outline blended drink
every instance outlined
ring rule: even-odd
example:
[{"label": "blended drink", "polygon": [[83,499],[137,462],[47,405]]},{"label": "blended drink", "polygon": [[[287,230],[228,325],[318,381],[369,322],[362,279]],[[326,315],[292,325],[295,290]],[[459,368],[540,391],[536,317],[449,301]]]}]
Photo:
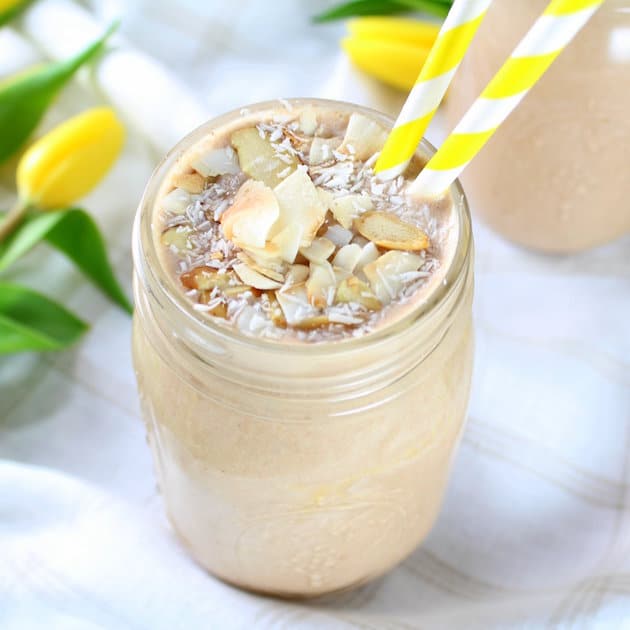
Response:
[{"label": "blended drink", "polygon": [[406,191],[426,160],[420,152],[401,177],[384,183],[373,173],[373,165],[386,138],[389,121],[377,113],[343,103],[297,100],[257,105],[209,122],[179,144],[154,174],[141,205],[134,238],[137,312],[134,322],[134,363],[159,483],[172,524],[195,558],[212,573],[241,587],[286,596],[311,596],[354,586],[379,575],[409,554],[428,532],[438,512],[453,451],[462,428],[468,398],[472,356],[471,314],[472,280],[469,226],[464,197],[456,184],[442,198],[429,202],[412,198]]},{"label": "blended drink", "polygon": [[[630,0],[607,0],[495,134],[461,176],[475,213],[500,234],[517,243],[547,252],[560,253],[575,252],[603,244],[630,232],[628,201],[630,194],[627,148],[630,136]],[[547,4],[549,0],[496,0],[491,6],[452,84],[445,108],[449,123],[453,128]]]}]

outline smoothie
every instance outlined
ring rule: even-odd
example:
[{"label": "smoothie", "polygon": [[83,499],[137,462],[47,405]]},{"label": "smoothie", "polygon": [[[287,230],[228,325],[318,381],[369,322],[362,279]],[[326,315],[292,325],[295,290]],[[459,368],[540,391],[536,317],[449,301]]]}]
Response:
[{"label": "smoothie", "polygon": [[[463,173],[462,180],[475,212],[497,232],[519,244],[550,252],[575,252],[610,241],[630,231],[630,212],[627,201],[630,193],[626,148],[630,142],[630,46],[630,2],[626,0],[608,0],[598,11]],[[496,0],[492,5],[454,81],[445,104],[449,125],[454,126],[547,4],[547,0]]]},{"label": "smoothie", "polygon": [[374,112],[345,104],[322,101],[293,101],[250,107],[206,125],[183,142],[157,171],[141,204],[134,243],[137,311],[134,323],[134,363],[159,483],[173,527],[198,561],[217,576],[245,588],[286,596],[313,596],[354,586],[381,574],[409,554],[427,534],[439,510],[452,455],[462,429],[468,397],[472,357],[471,315],[472,282],[469,226],[464,199],[457,184],[441,199],[429,202],[413,199],[405,192],[426,159],[420,152],[404,175],[392,182],[380,182],[371,171],[390,123]]}]

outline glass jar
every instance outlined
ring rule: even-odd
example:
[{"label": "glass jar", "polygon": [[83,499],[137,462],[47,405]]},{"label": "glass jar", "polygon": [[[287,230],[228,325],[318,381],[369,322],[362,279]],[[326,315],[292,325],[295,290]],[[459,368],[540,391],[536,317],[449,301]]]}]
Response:
[{"label": "glass jar", "polygon": [[[172,525],[195,559],[212,573],[243,588],[285,596],[310,596],[352,587],[381,574],[409,554],[427,534],[438,513],[453,453],[463,426],[469,393],[473,348],[471,325],[472,277],[472,244],[467,203],[458,182],[451,187],[460,237],[445,279],[423,304],[398,321],[363,337],[323,344],[283,343],[253,338],[207,320],[196,311],[159,264],[152,224],[156,196],[164,177],[183,151],[239,115],[233,112],[203,125],[177,145],[154,172],[140,205],[134,229],[135,301],[133,355],[143,412],[159,484]],[[363,111],[389,127],[393,121],[373,111],[341,103],[332,103],[339,111]],[[249,107],[249,111],[271,106],[267,104]],[[423,153],[434,150],[424,143]]]},{"label": "glass jar", "polygon": [[[630,0],[607,0],[468,167],[462,177],[473,211],[500,234],[522,245],[550,252],[572,252],[586,249],[612,240],[630,231],[630,173],[627,148],[630,141]],[[492,5],[454,81],[445,105],[449,126],[454,127],[547,4],[549,0],[496,0]]]}]

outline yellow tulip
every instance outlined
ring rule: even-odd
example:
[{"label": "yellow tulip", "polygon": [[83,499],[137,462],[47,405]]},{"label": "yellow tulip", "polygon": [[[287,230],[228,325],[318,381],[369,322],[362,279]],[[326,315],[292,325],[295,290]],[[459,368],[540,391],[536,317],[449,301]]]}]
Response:
[{"label": "yellow tulip", "polygon": [[0,14],[7,12],[16,8],[25,1],[23,0],[0,0]]},{"label": "yellow tulip", "polygon": [[440,30],[439,24],[419,20],[393,17],[367,16],[348,21],[348,31],[354,37],[365,39],[387,40],[397,42],[405,42],[430,49],[433,45]]},{"label": "yellow tulip", "polygon": [[17,184],[19,197],[23,204],[34,206],[40,209],[53,209],[71,205],[92,190],[106,174],[119,155],[124,144],[125,130],[111,108],[100,107],[88,110],[64,122],[38,140],[23,154],[17,169]]},{"label": "yellow tulip", "polygon": [[399,41],[372,39],[351,36],[342,40],[341,44],[355,66],[387,84],[402,90],[410,90],[413,86],[424,63],[430,51],[430,46],[421,46],[404,41]]}]

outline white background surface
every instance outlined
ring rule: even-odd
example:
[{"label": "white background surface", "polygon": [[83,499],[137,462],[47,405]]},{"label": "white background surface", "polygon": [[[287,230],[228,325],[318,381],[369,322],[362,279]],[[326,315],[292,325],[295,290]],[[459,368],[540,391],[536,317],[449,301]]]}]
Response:
[{"label": "white background surface", "polygon": [[[513,247],[476,224],[476,302],[477,355],[469,421],[455,465],[443,511],[426,544],[386,577],[356,591],[319,604],[284,603],[241,593],[207,576],[188,559],[165,523],[140,420],[129,352],[130,320],[85,283],[63,258],[40,248],[17,266],[10,276],[64,300],[94,326],[77,347],[62,354],[24,355],[0,359],[0,627],[13,630],[33,628],[93,629],[300,628],[436,629],[451,628],[630,628],[630,331],[630,239],[573,258],[541,256]],[[104,2],[90,7],[107,18],[123,11],[123,34],[130,42],[167,65],[195,90],[210,115],[259,100],[281,96],[327,96],[365,103],[395,114],[403,98],[351,72],[336,47],[343,27],[312,27],[306,18],[325,3],[285,0]],[[131,133],[125,154],[106,180],[84,203],[105,229],[114,262],[128,289],[130,284],[130,228],[135,207],[157,154],[141,136]],[[101,99],[97,90],[76,85],[66,91],[46,121],[48,125]],[[174,92],[153,106],[170,111],[179,96]],[[444,136],[438,122],[428,136],[435,141]]]}]

